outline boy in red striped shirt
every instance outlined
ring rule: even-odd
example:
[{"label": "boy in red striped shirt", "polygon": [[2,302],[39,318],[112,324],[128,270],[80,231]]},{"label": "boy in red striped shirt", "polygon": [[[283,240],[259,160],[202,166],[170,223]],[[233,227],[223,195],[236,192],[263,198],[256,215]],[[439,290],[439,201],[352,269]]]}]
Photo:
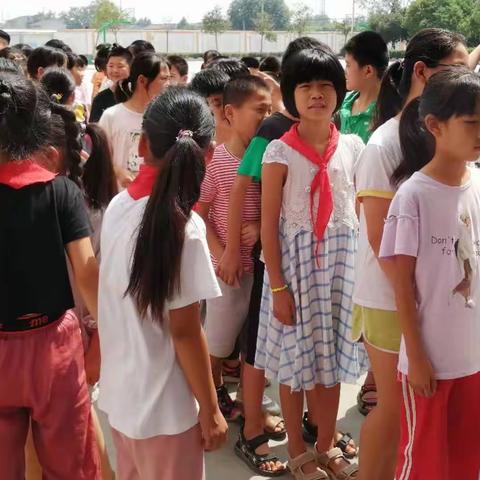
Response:
[{"label": "boy in red striped shirt", "polygon": [[[216,148],[212,160],[208,165],[198,205],[198,212],[205,220],[207,227],[207,238],[213,263],[216,269],[225,248],[227,236],[227,219],[230,194],[241,159],[260,124],[271,111],[271,93],[265,82],[258,77],[248,75],[229,82],[225,88],[223,101],[225,117],[229,124],[231,132],[229,140]],[[218,277],[223,296],[207,302],[205,327],[211,358],[213,376],[221,409],[227,420],[236,420],[240,414],[223,383],[221,372],[222,359],[228,357],[232,352],[248,312],[250,297],[253,281],[253,268],[252,249],[259,239],[260,225],[260,186],[252,183],[247,192],[242,222],[242,239],[240,249],[244,273],[233,287],[226,284]]]}]

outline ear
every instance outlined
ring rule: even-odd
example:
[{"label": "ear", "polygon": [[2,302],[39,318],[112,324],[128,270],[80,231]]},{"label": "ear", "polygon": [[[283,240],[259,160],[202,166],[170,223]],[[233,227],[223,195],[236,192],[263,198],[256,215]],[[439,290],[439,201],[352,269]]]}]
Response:
[{"label": "ear", "polygon": [[39,163],[41,163],[44,168],[54,173],[61,173],[64,169],[62,163],[61,155],[58,149],[50,145],[42,149],[39,153]]},{"label": "ear", "polygon": [[144,133],[142,133],[139,140],[138,151],[139,158],[140,157],[145,158],[150,150],[148,140]]},{"label": "ear", "polygon": [[185,75],[181,77],[180,83],[183,85],[187,85],[188,81],[188,75]]},{"label": "ear", "polygon": [[39,67],[37,71],[36,78],[36,80],[40,80],[44,74],[45,70],[45,68],[43,67]]},{"label": "ear", "polygon": [[377,76],[377,73],[375,68],[371,65],[366,65],[364,68],[364,73],[366,78],[370,78],[373,76]]},{"label": "ear", "polygon": [[426,129],[436,138],[440,136],[441,136],[442,130],[442,125],[440,121],[434,116],[430,114],[428,115],[427,115],[424,121]]},{"label": "ear", "polygon": [[231,124],[232,120],[233,122],[234,114],[234,107],[230,104],[228,104],[224,106],[224,116],[228,123]]},{"label": "ear", "polygon": [[136,85],[140,85],[145,89],[149,88],[147,87],[148,83],[147,78],[143,75],[142,74],[137,77]]},{"label": "ear", "polygon": [[424,85],[427,83],[429,76],[427,71],[428,69],[426,65],[423,61],[417,61],[414,66],[413,71],[413,76],[416,78]]}]

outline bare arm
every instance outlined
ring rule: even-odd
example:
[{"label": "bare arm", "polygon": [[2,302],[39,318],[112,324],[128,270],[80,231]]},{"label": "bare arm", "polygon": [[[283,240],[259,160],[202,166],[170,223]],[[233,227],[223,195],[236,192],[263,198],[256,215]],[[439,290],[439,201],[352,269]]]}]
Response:
[{"label": "bare arm", "polygon": [[217,260],[218,261],[222,258],[225,248],[221,243],[215,231],[208,218],[211,205],[210,203],[198,202],[197,207],[197,212],[203,219],[205,223],[207,231],[207,240],[210,251]]},{"label": "bare arm", "polygon": [[200,406],[199,416],[204,442],[204,449],[209,450],[214,450],[220,447],[226,440],[227,425],[219,409],[215,387],[212,378],[207,344],[204,332],[202,328],[198,303],[175,310],[170,310],[170,331],[178,360],[192,391]]}]

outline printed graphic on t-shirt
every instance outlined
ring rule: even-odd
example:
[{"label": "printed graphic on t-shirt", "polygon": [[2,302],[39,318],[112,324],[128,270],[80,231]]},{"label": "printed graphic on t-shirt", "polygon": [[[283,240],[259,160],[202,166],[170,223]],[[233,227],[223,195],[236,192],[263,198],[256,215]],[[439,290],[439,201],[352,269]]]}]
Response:
[{"label": "printed graphic on t-shirt", "polygon": [[129,131],[130,147],[127,160],[127,169],[131,172],[138,173],[140,165],[143,163],[143,158],[139,156],[138,151],[139,143],[141,132],[137,131]]}]

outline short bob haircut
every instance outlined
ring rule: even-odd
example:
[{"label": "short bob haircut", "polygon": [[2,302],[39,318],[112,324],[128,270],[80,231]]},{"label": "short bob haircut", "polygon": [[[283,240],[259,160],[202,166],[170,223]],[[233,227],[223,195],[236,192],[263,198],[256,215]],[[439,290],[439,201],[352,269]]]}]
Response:
[{"label": "short bob haircut", "polygon": [[295,117],[299,116],[295,101],[294,93],[297,86],[301,84],[319,80],[331,81],[337,94],[337,103],[335,112],[339,109],[346,95],[346,82],[344,69],[334,54],[319,48],[310,49],[302,50],[288,59],[282,69],[281,90],[285,107],[289,113]]}]

